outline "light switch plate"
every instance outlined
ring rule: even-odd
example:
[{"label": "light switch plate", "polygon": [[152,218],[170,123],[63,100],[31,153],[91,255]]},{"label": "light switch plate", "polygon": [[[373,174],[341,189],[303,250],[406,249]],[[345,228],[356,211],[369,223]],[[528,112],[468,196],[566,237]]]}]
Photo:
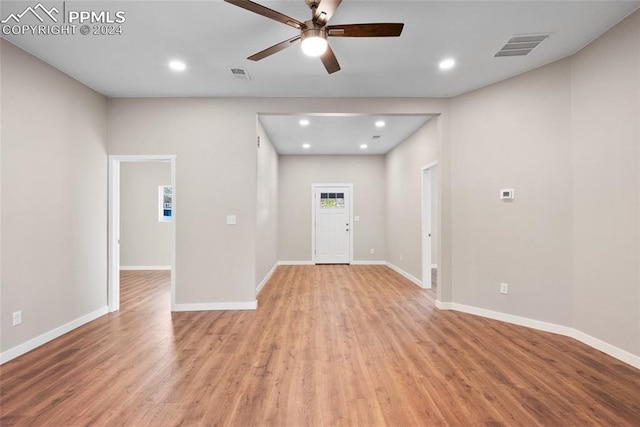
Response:
[{"label": "light switch plate", "polygon": [[237,223],[237,219],[236,215],[228,215],[226,221],[227,225],[236,225]]},{"label": "light switch plate", "polygon": [[360,221],[360,217],[358,216],[354,216],[354,221]]}]

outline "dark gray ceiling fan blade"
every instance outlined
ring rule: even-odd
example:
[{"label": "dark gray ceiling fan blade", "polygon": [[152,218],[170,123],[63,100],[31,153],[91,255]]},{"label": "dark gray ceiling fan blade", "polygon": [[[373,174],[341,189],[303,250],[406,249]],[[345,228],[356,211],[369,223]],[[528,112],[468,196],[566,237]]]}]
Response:
[{"label": "dark gray ceiling fan blade", "polygon": [[342,2],[342,0],[321,0],[314,12],[313,21],[321,25],[326,25]]},{"label": "dark gray ceiling fan blade", "polygon": [[297,20],[281,13],[261,5],[248,0],[225,0],[225,2],[229,3],[250,11],[285,24],[298,29],[305,27],[304,24]]},{"label": "dark gray ceiling fan blade", "polygon": [[247,58],[248,59],[253,61],[257,61],[265,58],[287,48],[300,41],[301,36],[296,36],[292,38],[279,43],[270,47]]},{"label": "dark gray ceiling fan blade", "polygon": [[336,57],[330,46],[328,44],[326,52],[320,56],[322,62],[326,69],[329,74],[335,73],[341,69]]},{"label": "dark gray ceiling fan blade", "polygon": [[328,36],[335,37],[397,37],[401,35],[404,25],[403,23],[375,23],[371,24],[356,24],[334,25],[327,26]]}]

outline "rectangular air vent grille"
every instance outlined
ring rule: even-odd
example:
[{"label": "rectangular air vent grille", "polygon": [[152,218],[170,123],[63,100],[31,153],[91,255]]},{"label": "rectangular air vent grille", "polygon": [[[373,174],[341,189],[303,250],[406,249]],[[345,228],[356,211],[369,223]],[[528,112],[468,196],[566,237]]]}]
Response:
[{"label": "rectangular air vent grille", "polygon": [[379,135],[375,135],[371,138],[374,140],[380,139],[382,137]]},{"label": "rectangular air vent grille", "polygon": [[541,43],[549,37],[548,33],[538,35],[526,35],[514,36],[493,56],[498,57],[523,56],[527,55]]},{"label": "rectangular air vent grille", "polygon": [[237,79],[246,81],[251,80],[251,78],[247,70],[240,68],[231,68],[230,70],[233,76]]}]

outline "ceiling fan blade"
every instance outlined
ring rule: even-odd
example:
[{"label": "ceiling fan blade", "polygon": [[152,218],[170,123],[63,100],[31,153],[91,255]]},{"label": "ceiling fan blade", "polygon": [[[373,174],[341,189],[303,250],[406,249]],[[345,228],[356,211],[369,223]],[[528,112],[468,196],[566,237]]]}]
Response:
[{"label": "ceiling fan blade", "polygon": [[336,72],[340,70],[340,66],[334,53],[329,45],[328,45],[326,50],[324,54],[322,54],[320,58],[328,73],[331,74]]},{"label": "ceiling fan blade", "polygon": [[300,41],[301,36],[297,36],[282,42],[270,47],[247,58],[248,59],[254,61],[258,61],[276,53],[287,48]]},{"label": "ceiling fan blade", "polygon": [[295,28],[300,29],[304,27],[304,24],[297,20],[274,10],[248,0],[226,0],[224,1],[250,11],[285,24]]},{"label": "ceiling fan blade", "polygon": [[337,9],[341,5],[342,0],[321,0],[314,12],[313,21],[323,26],[329,21]]},{"label": "ceiling fan blade", "polygon": [[335,25],[327,26],[328,36],[335,37],[397,37],[401,35],[404,25],[403,23],[376,23],[372,24],[355,24]]}]

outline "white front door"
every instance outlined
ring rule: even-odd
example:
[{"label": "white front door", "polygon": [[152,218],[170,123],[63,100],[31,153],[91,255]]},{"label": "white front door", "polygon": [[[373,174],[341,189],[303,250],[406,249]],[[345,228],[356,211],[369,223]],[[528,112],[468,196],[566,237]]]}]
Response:
[{"label": "white front door", "polygon": [[351,231],[350,216],[350,208],[351,196],[349,187],[316,187],[314,195],[315,225],[315,264],[350,264],[350,235]]}]

